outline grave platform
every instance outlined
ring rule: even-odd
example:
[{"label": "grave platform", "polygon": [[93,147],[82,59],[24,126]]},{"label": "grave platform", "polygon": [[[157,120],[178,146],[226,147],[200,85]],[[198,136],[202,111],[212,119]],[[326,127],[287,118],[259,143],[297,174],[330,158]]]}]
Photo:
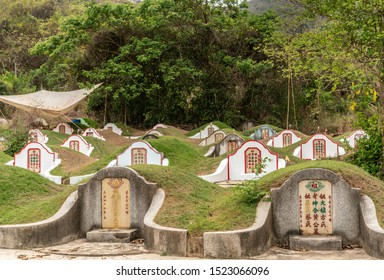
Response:
[{"label": "grave platform", "polygon": [[289,245],[290,249],[294,250],[305,251],[342,251],[342,240],[341,236],[307,235],[308,236],[302,235],[290,235],[289,238]]},{"label": "grave platform", "polygon": [[87,232],[86,237],[87,242],[97,242],[118,243],[128,243],[137,238],[137,229],[97,229],[89,232]]}]

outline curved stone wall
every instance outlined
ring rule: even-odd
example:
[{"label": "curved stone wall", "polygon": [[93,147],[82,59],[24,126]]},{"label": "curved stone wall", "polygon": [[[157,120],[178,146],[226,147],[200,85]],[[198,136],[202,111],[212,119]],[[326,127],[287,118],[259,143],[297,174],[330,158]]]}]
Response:
[{"label": "curved stone wall", "polygon": [[70,195],[56,214],[48,219],[39,222],[26,224],[0,226],[0,247],[3,248],[13,249],[18,248],[31,248],[55,245],[65,243],[78,238],[79,232],[79,225],[80,221],[79,216],[79,208],[80,206],[78,198],[78,192],[76,191]]}]

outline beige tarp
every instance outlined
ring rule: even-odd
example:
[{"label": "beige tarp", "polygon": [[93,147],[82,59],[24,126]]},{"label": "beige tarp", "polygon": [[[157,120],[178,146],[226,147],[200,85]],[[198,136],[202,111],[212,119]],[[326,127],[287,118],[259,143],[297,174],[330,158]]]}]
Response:
[{"label": "beige tarp", "polygon": [[19,109],[29,112],[51,117],[57,117],[61,115],[65,114],[71,110],[87,96],[102,84],[96,84],[93,88],[89,89],[82,89],[73,91],[61,92],[57,92],[42,90],[33,93],[21,95],[16,95],[0,96],[0,101],[13,106]]}]

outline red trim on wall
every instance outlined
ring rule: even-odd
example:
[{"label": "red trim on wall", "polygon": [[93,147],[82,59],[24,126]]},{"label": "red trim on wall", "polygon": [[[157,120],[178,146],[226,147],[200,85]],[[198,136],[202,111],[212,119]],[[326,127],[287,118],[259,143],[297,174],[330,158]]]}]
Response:
[{"label": "red trim on wall", "polygon": [[[313,142],[317,141],[321,141],[323,142],[324,150],[324,158],[328,157],[327,156],[327,152],[326,154],[327,149],[326,140],[322,139],[316,139],[318,138],[314,139],[313,139],[312,143],[313,155],[313,159],[316,159],[315,154],[316,156],[315,143]],[[338,152],[338,145],[337,147],[337,154]]]},{"label": "red trim on wall", "polygon": [[38,172],[35,173],[40,173],[41,171],[41,149],[37,148],[31,148],[27,150],[27,169],[31,171],[36,172],[30,169],[30,154],[29,156],[30,151],[38,151]]},{"label": "red trim on wall", "polygon": [[[261,159],[261,150],[259,148],[255,147],[248,147],[244,152],[244,171],[247,175],[248,174],[251,172],[247,172],[247,156],[246,154],[248,150],[253,149],[257,150],[259,153],[259,158],[258,160],[260,163]],[[263,169],[259,170],[262,171],[262,170]]]},{"label": "red trim on wall", "polygon": [[[129,146],[120,154],[116,156],[116,164],[118,167],[118,156],[122,155],[123,154],[129,149],[132,148],[130,147],[136,143],[141,142],[147,145],[149,149],[150,149],[156,153],[160,155],[160,165],[162,165],[164,157],[164,155],[163,153],[156,150],[147,142],[142,140],[140,140],[133,143]],[[136,147],[139,148],[144,148],[142,147]],[[131,163],[132,165],[132,160]],[[132,153],[131,154],[132,156]]]},{"label": "red trim on wall", "polygon": [[[339,144],[332,139],[327,136],[327,135],[321,133],[317,133],[319,134],[316,134],[312,136],[305,142],[300,144],[300,157],[302,160],[302,155],[303,145],[307,144],[309,141],[314,140],[320,140],[316,138],[316,137],[320,135],[325,137],[332,142],[337,145],[337,149],[339,148]],[[320,139],[323,140],[325,139]]]},{"label": "red trim on wall", "polygon": [[[250,142],[258,143],[259,144],[263,146],[266,150],[270,152],[270,154],[276,157],[276,171],[278,168],[278,162],[279,158],[278,154],[271,151],[270,150],[268,147],[261,142],[257,140],[249,140],[244,142],[243,142],[241,146],[236,149],[231,155],[230,153],[227,157],[228,165],[227,173],[228,175],[227,177],[229,181],[230,179],[230,171],[229,173],[230,167],[230,157],[236,154],[239,150],[243,148],[243,146]],[[254,147],[252,148],[257,148],[258,150],[258,147]],[[251,146],[246,149],[253,147]]]}]

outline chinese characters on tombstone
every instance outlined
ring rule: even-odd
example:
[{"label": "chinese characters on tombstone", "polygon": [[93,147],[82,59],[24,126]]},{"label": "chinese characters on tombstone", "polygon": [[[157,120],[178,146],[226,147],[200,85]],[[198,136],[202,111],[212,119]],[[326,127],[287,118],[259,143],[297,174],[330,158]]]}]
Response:
[{"label": "chinese characters on tombstone", "polygon": [[130,183],[127,179],[123,178],[107,178],[102,181],[102,228],[130,228]]},{"label": "chinese characters on tombstone", "polygon": [[332,212],[332,186],[329,181],[321,180],[304,180],[299,183],[299,195],[300,217],[300,232],[304,235],[328,235],[332,234],[332,225],[333,221]]}]

